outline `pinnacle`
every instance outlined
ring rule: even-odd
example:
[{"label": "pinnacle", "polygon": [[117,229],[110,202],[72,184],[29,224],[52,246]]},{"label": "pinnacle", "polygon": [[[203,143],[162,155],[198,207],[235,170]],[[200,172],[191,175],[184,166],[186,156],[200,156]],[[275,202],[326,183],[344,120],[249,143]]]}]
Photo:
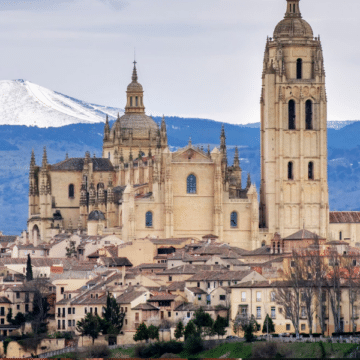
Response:
[{"label": "pinnacle", "polygon": [[46,146],[44,146],[43,154],[42,163],[42,167],[45,168],[46,168],[47,164],[47,157]]},{"label": "pinnacle", "polygon": [[136,65],[136,61],[134,61],[134,66],[132,76],[132,80],[133,82],[137,82],[138,79]]}]

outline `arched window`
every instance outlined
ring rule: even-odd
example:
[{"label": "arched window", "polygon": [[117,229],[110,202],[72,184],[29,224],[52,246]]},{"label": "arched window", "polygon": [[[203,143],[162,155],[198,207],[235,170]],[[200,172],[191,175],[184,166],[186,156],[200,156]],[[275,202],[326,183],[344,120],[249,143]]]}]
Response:
[{"label": "arched window", "polygon": [[277,251],[279,255],[280,253],[280,243],[279,241],[277,245],[278,251]]},{"label": "arched window", "polygon": [[313,162],[309,162],[308,167],[308,179],[310,180],[314,180],[314,166]]},{"label": "arched window", "polygon": [[296,126],[295,125],[295,120],[296,116],[295,111],[295,102],[294,100],[290,100],[288,106],[288,112],[289,120],[288,118],[289,126],[289,130],[295,130]]},{"label": "arched window", "polygon": [[134,98],[130,97],[130,106],[133,106],[133,99]]},{"label": "arched window", "polygon": [[306,130],[312,130],[313,128],[313,117],[312,102],[311,100],[307,100],[305,104],[306,122]]},{"label": "arched window", "polygon": [[136,106],[138,106],[138,97],[137,95],[135,99],[136,101]]},{"label": "arched window", "polygon": [[192,174],[187,177],[187,193],[190,194],[196,194],[196,179],[195,175]]},{"label": "arched window", "polygon": [[70,184],[68,188],[68,197],[70,198],[74,198],[74,185],[72,184]]},{"label": "arched window", "polygon": [[146,227],[152,227],[153,225],[153,215],[151,211],[147,211],[149,212],[146,212],[145,220],[146,224]]},{"label": "arched window", "polygon": [[296,71],[297,69],[297,74],[296,78],[298,79],[302,79],[302,59],[297,59],[297,64]]},{"label": "arched window", "polygon": [[236,213],[235,211],[231,213],[230,220],[230,224],[232,228],[234,228],[238,226],[238,216],[237,211]]},{"label": "arched window", "polygon": [[342,231],[340,231],[339,234],[339,240],[342,240]]},{"label": "arched window", "polygon": [[289,180],[293,180],[293,164],[294,163],[290,162],[288,164],[288,178]]},{"label": "arched window", "polygon": [[263,241],[261,245],[261,247],[265,247],[266,245],[265,241]]}]

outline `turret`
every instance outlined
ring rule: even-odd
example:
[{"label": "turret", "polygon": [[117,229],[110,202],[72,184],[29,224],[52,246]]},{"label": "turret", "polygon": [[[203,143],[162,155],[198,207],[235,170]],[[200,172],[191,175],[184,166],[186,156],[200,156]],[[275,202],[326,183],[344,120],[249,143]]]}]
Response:
[{"label": "turret", "polygon": [[106,120],[104,128],[104,141],[109,140],[110,132],[110,128],[108,119],[108,115],[106,115]]},{"label": "turret", "polygon": [[127,92],[127,103],[125,109],[125,114],[132,113],[145,113],[145,108],[143,102],[143,89],[142,85],[138,82],[138,78],[136,66],[136,61],[134,61],[134,66],[132,76],[132,82],[128,85]]},{"label": "turret", "polygon": [[162,123],[161,121],[160,138],[161,146],[164,147],[166,147],[168,145],[167,132],[166,124],[164,115],[163,114]]}]

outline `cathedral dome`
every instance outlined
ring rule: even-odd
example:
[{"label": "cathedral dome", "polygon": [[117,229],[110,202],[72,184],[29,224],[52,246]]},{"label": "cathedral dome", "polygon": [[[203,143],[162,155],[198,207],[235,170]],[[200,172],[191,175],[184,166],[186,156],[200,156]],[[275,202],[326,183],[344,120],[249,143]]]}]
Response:
[{"label": "cathedral dome", "polygon": [[143,130],[150,130],[157,131],[158,127],[155,121],[149,116],[148,116],[143,113],[128,113],[119,118],[120,125],[120,128],[126,129]]},{"label": "cathedral dome", "polygon": [[100,220],[105,220],[105,217],[103,212],[99,210],[94,210],[89,214],[88,219],[89,221],[93,220],[97,221]]},{"label": "cathedral dome", "polygon": [[309,23],[304,20],[301,15],[299,7],[299,0],[287,0],[287,11],[284,19],[279,22],[275,28],[273,35],[274,39],[294,37],[309,38],[313,38],[313,31]]},{"label": "cathedral dome", "polygon": [[274,36],[273,34],[274,39],[286,37],[300,37],[313,38],[313,31],[310,25],[304,20],[300,18],[285,18],[276,25],[274,32]]}]

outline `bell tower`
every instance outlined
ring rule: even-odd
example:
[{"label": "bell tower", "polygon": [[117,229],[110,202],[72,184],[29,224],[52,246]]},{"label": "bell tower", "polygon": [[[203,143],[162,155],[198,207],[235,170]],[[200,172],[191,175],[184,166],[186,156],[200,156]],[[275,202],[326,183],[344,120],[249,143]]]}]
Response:
[{"label": "bell tower", "polygon": [[273,37],[267,39],[263,65],[261,102],[261,178],[260,201],[260,226],[272,236],[276,232],[285,237],[305,227],[306,229],[324,237],[328,237],[329,215],[327,174],[327,102],[325,86],[325,74],[320,37],[314,37],[311,26],[302,18],[299,5],[300,0],[286,0],[287,5],[284,19],[276,26]]}]

